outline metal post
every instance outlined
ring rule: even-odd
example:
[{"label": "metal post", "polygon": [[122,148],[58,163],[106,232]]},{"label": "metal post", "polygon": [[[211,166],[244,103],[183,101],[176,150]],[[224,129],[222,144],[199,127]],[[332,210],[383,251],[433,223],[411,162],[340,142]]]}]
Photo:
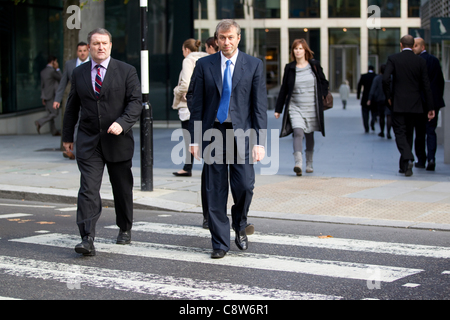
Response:
[{"label": "metal post", "polygon": [[152,108],[149,102],[149,55],[147,43],[148,26],[147,15],[148,0],[140,0],[141,22],[141,83],[143,107],[140,122],[140,134],[141,156],[141,191],[153,191],[153,127]]}]

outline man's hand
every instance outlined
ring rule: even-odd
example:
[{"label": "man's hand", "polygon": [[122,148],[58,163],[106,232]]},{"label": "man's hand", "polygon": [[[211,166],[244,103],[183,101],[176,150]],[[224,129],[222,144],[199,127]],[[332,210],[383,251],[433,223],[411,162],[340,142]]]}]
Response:
[{"label": "man's hand", "polygon": [[60,103],[55,101],[53,103],[53,107],[54,109],[58,109],[60,107]]},{"label": "man's hand", "polygon": [[120,124],[119,124],[116,122],[114,122],[109,128],[107,132],[108,133],[116,135],[118,135],[122,133],[123,129]]},{"label": "man's hand", "polygon": [[434,110],[430,110],[428,113],[428,121],[431,121],[435,116],[435,112]]},{"label": "man's hand", "polygon": [[279,119],[280,115],[280,113],[275,112],[274,115],[276,119]]},{"label": "man's hand", "polygon": [[191,154],[196,158],[194,159],[200,160],[199,153],[199,146],[197,145],[193,146],[190,146],[190,150]]},{"label": "man's hand", "polygon": [[264,147],[255,145],[253,148],[252,153],[253,160],[254,162],[261,161],[265,156],[265,149]]},{"label": "man's hand", "polygon": [[73,151],[73,142],[63,142],[63,147],[64,147],[66,152],[70,152]]}]

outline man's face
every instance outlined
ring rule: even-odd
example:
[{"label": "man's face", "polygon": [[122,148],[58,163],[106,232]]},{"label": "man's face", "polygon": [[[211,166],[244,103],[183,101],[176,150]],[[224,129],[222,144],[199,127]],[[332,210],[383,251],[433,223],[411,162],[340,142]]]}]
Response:
[{"label": "man's face", "polygon": [[220,51],[222,51],[223,55],[228,58],[230,58],[235,54],[239,44],[241,37],[237,33],[237,29],[233,26],[228,30],[219,30],[218,33],[216,42],[218,46]]},{"label": "man's face", "polygon": [[104,61],[109,57],[111,53],[112,44],[108,35],[100,34],[95,33],[91,37],[89,48],[92,58],[96,63],[100,63]]},{"label": "man's face", "polygon": [[78,58],[82,61],[85,61],[87,58],[89,54],[88,46],[86,45],[82,46],[78,46],[77,50],[77,54]]},{"label": "man's face", "polygon": [[417,40],[416,39],[414,43],[413,52],[417,55],[419,55],[423,50],[423,46],[421,41]]}]

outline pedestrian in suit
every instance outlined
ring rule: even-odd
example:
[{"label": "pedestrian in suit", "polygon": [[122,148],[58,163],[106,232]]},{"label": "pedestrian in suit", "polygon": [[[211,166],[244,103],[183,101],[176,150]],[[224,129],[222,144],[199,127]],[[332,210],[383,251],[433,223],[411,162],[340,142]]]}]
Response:
[{"label": "pedestrian in suit", "polygon": [[[75,68],[81,64],[89,61],[89,52],[88,48],[87,43],[83,42],[79,42],[77,46],[77,58],[67,61],[65,65],[61,80],[58,87],[53,104],[53,108],[57,109],[60,107],[64,92],[67,86],[71,81],[72,73]],[[76,159],[72,152],[63,151],[63,156],[72,160]]]},{"label": "pedestrian in suit", "polygon": [[95,255],[94,241],[95,237],[95,225],[101,213],[100,189],[105,164],[108,170],[113,193],[117,224],[120,229],[116,244],[126,244],[131,242],[131,231],[133,216],[133,201],[132,197],[133,177],[131,169],[134,150],[134,140],[131,128],[139,118],[142,110],[142,96],[138,76],[134,67],[120,61],[111,58],[112,39],[111,35],[107,30],[99,28],[92,31],[88,34],[88,44],[91,57],[91,63],[85,63],[73,70],[71,88],[66,107],[63,126],[63,144],[67,152],[73,150],[73,137],[75,124],[80,118],[76,142],[77,152],[77,163],[81,174],[79,191],[78,195],[77,222],[82,240],[75,248],[75,252],[87,255]]},{"label": "pedestrian in suit", "polygon": [[[376,121],[377,113],[376,109],[367,104],[368,98],[373,81],[376,75],[374,72],[374,67],[369,65],[368,73],[362,75],[358,83],[357,90],[357,99],[361,99],[361,106],[364,129],[367,134],[369,131],[369,113],[371,114],[372,118],[370,122],[370,125],[373,131],[375,129],[374,125]],[[363,87],[362,96],[361,98],[361,90]]]},{"label": "pedestrian in suit", "polygon": [[[401,52],[388,57],[388,59],[382,81],[388,107],[392,110],[392,124],[395,134],[397,147],[400,153],[399,172],[409,176],[413,174],[412,170],[414,161],[414,156],[412,152],[414,124],[422,115],[426,111],[428,115],[428,119],[433,119],[435,115],[434,111],[432,93],[430,87],[425,60],[415,55],[412,50],[414,43],[414,37],[407,35],[402,37],[400,42]],[[425,101],[425,105],[422,103],[421,92],[424,91]],[[392,82],[392,93],[391,90],[391,80]]]},{"label": "pedestrian in suit", "polygon": [[40,74],[41,78],[41,95],[42,103],[45,107],[48,114],[45,116],[35,121],[36,128],[38,133],[40,134],[40,129],[45,123],[49,122],[52,136],[61,135],[61,134],[56,128],[54,119],[58,116],[58,110],[53,109],[53,103],[55,96],[55,94],[62,76],[60,71],[58,61],[57,63],[57,58],[53,56],[49,56],[47,66],[42,70]]},{"label": "pedestrian in suit", "polygon": [[415,38],[414,46],[413,50],[415,54],[425,59],[433,98],[433,104],[435,112],[435,116],[432,120],[428,121],[426,113],[415,127],[416,132],[415,145],[415,153],[417,157],[416,167],[425,168],[425,163],[427,162],[426,170],[431,171],[435,171],[435,157],[437,146],[437,138],[435,130],[437,126],[439,111],[445,104],[443,98],[445,83],[441,66],[439,60],[434,56],[428,53],[425,48],[425,41],[421,38]]},{"label": "pedestrian in suit", "polygon": [[[216,39],[220,52],[208,56],[198,60],[192,77],[193,85],[190,122],[189,126],[192,142],[191,151],[198,160],[202,154],[204,161],[203,181],[205,185],[209,215],[208,223],[212,238],[212,258],[223,258],[230,248],[230,226],[227,214],[227,202],[229,185],[232,193],[234,204],[231,210],[233,227],[236,235],[235,242],[239,249],[244,250],[248,249],[248,240],[245,230],[247,223],[247,216],[253,194],[255,179],[253,162],[262,160],[265,154],[265,144],[267,124],[267,96],[263,64],[261,60],[239,51],[238,46],[241,37],[239,24],[232,20],[222,20],[216,27]],[[230,182],[228,185],[228,169]],[[202,137],[196,134],[200,131]]]},{"label": "pedestrian in suit", "polygon": [[327,95],[329,83],[326,79],[319,61],[313,59],[313,53],[309,47],[305,39],[295,39],[291,47],[291,62],[285,66],[282,84],[280,89],[275,108],[275,118],[278,119],[284,108],[284,112],[280,137],[286,136],[292,133],[294,137],[293,141],[294,157],[295,165],[293,169],[297,176],[302,176],[303,148],[303,138],[305,138],[306,146],[305,150],[306,166],[306,173],[313,173],[313,157],[315,141],[314,138],[314,131],[318,131],[325,135],[323,101],[322,97]]}]

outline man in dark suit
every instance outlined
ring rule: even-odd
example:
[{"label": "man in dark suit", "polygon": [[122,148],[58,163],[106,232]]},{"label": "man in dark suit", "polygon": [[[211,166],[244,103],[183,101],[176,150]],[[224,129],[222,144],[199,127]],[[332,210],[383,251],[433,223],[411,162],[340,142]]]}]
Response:
[{"label": "man in dark suit", "polygon": [[100,190],[104,167],[107,166],[113,192],[116,215],[116,222],[120,229],[117,239],[117,244],[126,244],[131,242],[131,231],[133,215],[133,202],[132,198],[133,178],[131,168],[134,149],[134,140],[131,128],[139,118],[142,110],[142,97],[139,80],[135,68],[127,64],[110,57],[112,45],[111,35],[106,29],[95,29],[89,33],[88,38],[89,49],[91,56],[91,63],[86,63],[74,69],[72,76],[72,84],[66,107],[63,128],[63,144],[67,152],[73,150],[73,135],[75,125],[80,117],[76,143],[77,151],[77,163],[81,174],[79,191],[78,195],[77,222],[82,240],[75,248],[75,252],[87,255],[95,255],[94,241],[95,235],[95,225],[101,213],[101,207]]},{"label": "man in dark suit", "polygon": [[59,131],[56,128],[54,119],[58,116],[58,110],[53,109],[53,103],[58,86],[61,79],[61,73],[58,62],[56,57],[50,56],[48,59],[48,63],[46,67],[42,70],[40,74],[41,78],[41,97],[42,103],[45,107],[48,114],[45,116],[35,121],[36,128],[38,133],[40,134],[40,129],[45,123],[49,122],[51,134],[55,136],[57,135],[61,135]]},{"label": "man in dark suit", "polygon": [[425,49],[425,41],[421,38],[415,38],[413,52],[426,60],[429,81],[433,97],[435,116],[432,120],[428,121],[426,114],[424,116],[415,127],[416,136],[415,141],[415,152],[418,159],[415,165],[417,167],[424,168],[427,160],[427,165],[426,170],[433,171],[435,170],[435,157],[437,146],[437,137],[435,132],[437,125],[439,112],[440,108],[445,106],[443,98],[445,83],[441,66],[439,60],[434,56],[428,53]]},{"label": "man in dark suit", "polygon": [[[376,76],[374,72],[374,67],[369,65],[369,69],[368,73],[362,75],[358,83],[357,92],[357,99],[361,99],[361,106],[364,129],[367,134],[369,131],[369,112],[372,116],[371,122],[370,122],[372,130],[376,130],[375,129],[374,125],[376,121],[377,112],[373,106],[367,105],[368,98],[373,81]],[[361,88],[363,88],[362,97],[361,96]]]},{"label": "man in dark suit", "polygon": [[235,242],[239,249],[244,250],[248,249],[248,240],[245,230],[247,223],[247,216],[253,194],[255,179],[253,162],[262,160],[265,155],[265,144],[267,124],[267,96],[263,64],[261,60],[250,56],[237,49],[241,38],[239,25],[234,20],[223,20],[216,26],[216,39],[220,52],[198,59],[192,78],[195,84],[192,90],[191,113],[189,129],[192,141],[191,151],[198,160],[201,152],[204,160],[203,177],[209,216],[208,223],[212,238],[212,258],[223,258],[230,248],[230,226],[227,214],[228,182],[228,169],[231,190],[234,202],[231,210],[233,227],[236,233]]},{"label": "man in dark suit", "polygon": [[[77,58],[69,60],[65,64],[63,74],[57,90],[53,104],[53,108],[56,110],[60,107],[64,92],[68,84],[71,83],[71,79],[73,71],[76,67],[88,61],[89,61],[89,54],[88,45],[84,42],[80,42],[77,46]],[[73,160],[76,158],[72,152],[63,151],[63,156]]]},{"label": "man in dark suit", "polygon": [[[401,155],[399,163],[400,168],[399,172],[409,176],[413,174],[412,170],[414,162],[414,156],[412,152],[413,136],[413,132],[414,124],[422,115],[426,111],[429,119],[434,119],[434,112],[432,96],[426,66],[425,60],[415,55],[412,50],[414,43],[414,37],[407,35],[401,38],[400,45],[402,52],[389,56],[383,76],[383,87],[387,101],[387,105],[392,111],[392,124],[396,138],[397,147]],[[421,95],[423,90],[426,102],[423,106]],[[391,90],[391,80],[392,82],[392,93]]]}]

